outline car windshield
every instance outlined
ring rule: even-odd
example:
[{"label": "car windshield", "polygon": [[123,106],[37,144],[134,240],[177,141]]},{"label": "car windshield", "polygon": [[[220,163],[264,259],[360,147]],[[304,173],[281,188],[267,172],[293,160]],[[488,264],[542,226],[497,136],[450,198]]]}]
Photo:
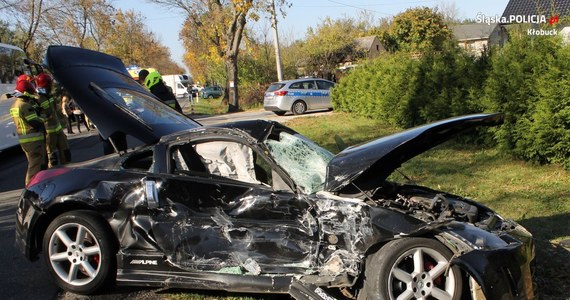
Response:
[{"label": "car windshield", "polygon": [[279,140],[271,139],[266,140],[265,143],[269,149],[274,159],[289,175],[294,182],[301,188],[304,193],[311,194],[323,190],[325,183],[327,166],[334,154],[321,147],[299,134],[292,134],[285,132],[279,132]]}]

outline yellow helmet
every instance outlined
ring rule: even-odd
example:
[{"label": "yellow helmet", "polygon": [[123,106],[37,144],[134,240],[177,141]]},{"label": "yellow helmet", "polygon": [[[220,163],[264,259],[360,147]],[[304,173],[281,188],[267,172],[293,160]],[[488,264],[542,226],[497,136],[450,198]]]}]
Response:
[{"label": "yellow helmet", "polygon": [[150,72],[145,79],[145,86],[149,89],[156,84],[161,80],[161,75],[156,71],[152,71],[154,72]]}]

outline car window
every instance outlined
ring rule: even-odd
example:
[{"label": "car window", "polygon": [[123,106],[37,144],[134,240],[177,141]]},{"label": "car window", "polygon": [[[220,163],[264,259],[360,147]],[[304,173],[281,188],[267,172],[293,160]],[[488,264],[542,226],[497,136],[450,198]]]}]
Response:
[{"label": "car window", "polygon": [[248,146],[236,142],[228,141],[207,141],[209,142],[191,143],[176,146],[171,149],[171,156],[173,173],[184,174],[189,174],[193,172],[209,174],[228,178],[244,182],[267,185],[272,187],[277,190],[291,190],[276,172],[272,170],[271,166],[263,157],[259,155]]},{"label": "car window", "polygon": [[314,81],[307,81],[302,83],[304,84],[303,85],[305,89],[316,89],[316,87],[314,83]]},{"label": "car window", "polygon": [[118,107],[128,109],[130,115],[137,120],[155,130],[167,127],[172,127],[174,123],[182,126],[187,125],[195,127],[201,126],[199,124],[181,114],[176,113],[175,111],[169,108],[159,101],[149,97],[150,96],[132,90],[119,88],[106,88],[105,90],[111,98],[110,100]]},{"label": "car window", "polygon": [[303,81],[292,83],[290,86],[291,89],[315,89],[315,85],[313,80],[309,81]]},{"label": "car window", "polygon": [[268,88],[266,92],[273,92],[278,90],[284,87],[286,85],[282,83],[272,83]]},{"label": "car window", "polygon": [[302,82],[294,82],[296,83],[292,83],[289,88],[292,89],[302,89],[304,88],[302,84]]},{"label": "car window", "polygon": [[318,88],[318,89],[325,90],[330,90],[333,86],[334,88],[334,83],[326,81],[318,80],[316,81]]},{"label": "car window", "polygon": [[149,150],[138,153],[132,154],[121,163],[121,167],[124,169],[142,171],[148,171],[152,168],[153,160],[153,151]]},{"label": "car window", "polygon": [[298,134],[293,135],[286,132],[280,132],[277,139],[272,138],[265,141],[265,143],[269,149],[273,158],[281,168],[286,171],[293,180],[305,193],[309,194],[323,190],[326,176],[327,165],[332,158],[333,154],[309,140]]}]

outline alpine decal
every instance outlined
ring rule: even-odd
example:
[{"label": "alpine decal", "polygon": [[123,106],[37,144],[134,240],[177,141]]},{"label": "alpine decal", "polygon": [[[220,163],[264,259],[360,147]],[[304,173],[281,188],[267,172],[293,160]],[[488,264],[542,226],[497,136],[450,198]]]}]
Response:
[{"label": "alpine decal", "polygon": [[129,264],[132,265],[158,265],[158,261],[156,260],[150,260],[136,259],[132,259]]}]

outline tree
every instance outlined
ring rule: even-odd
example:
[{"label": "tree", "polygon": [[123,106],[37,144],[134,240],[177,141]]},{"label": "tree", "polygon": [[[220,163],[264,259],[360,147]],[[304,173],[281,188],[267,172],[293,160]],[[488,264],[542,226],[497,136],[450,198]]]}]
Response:
[{"label": "tree", "polygon": [[557,36],[528,36],[523,28],[520,35],[512,34],[508,43],[496,54],[492,57],[490,73],[485,83],[485,96],[481,104],[489,111],[499,111],[505,114],[504,124],[494,130],[494,136],[503,150],[517,157],[542,163],[561,163],[570,170],[570,144],[569,140],[570,118],[570,91],[568,87],[570,83],[570,48],[562,42],[561,38]]},{"label": "tree", "polygon": [[309,28],[307,34],[307,38],[303,48],[306,60],[304,64],[308,74],[312,74],[316,73],[324,77],[330,77],[340,63],[347,59],[355,60],[363,56],[363,52],[356,47],[355,38],[365,34],[365,30],[357,25],[353,19],[347,18],[336,20],[326,18],[323,23],[318,25],[316,29]]},{"label": "tree", "polygon": [[10,44],[14,43],[12,41],[14,38],[14,32],[10,29],[9,24],[8,22],[1,20],[0,21],[0,43],[5,43]]},{"label": "tree", "polygon": [[443,15],[432,9],[427,7],[411,8],[395,16],[387,31],[382,34],[381,38],[385,48],[390,51],[406,51],[415,52],[440,51],[446,42],[452,38],[452,32],[445,23]]},{"label": "tree", "polygon": [[121,58],[127,65],[132,64],[155,67],[163,73],[183,73],[183,68],[170,59],[170,54],[167,48],[156,38],[154,33],[147,30],[142,16],[132,11],[123,12],[114,8],[109,0],[33,0],[9,1],[3,0],[0,4],[0,13],[10,21],[0,22],[0,37],[2,41],[11,43],[23,49],[29,57],[36,61],[41,61],[46,47],[51,44],[66,45],[102,51]]},{"label": "tree", "polygon": [[[233,112],[239,110],[238,95],[239,80],[238,75],[238,58],[242,39],[246,24],[249,18],[258,19],[257,12],[266,12],[269,8],[265,0],[150,0],[153,2],[168,7],[180,9],[186,14],[185,27],[180,36],[185,42],[187,51],[192,53],[186,57],[198,59],[205,56],[220,59],[224,64],[226,76],[226,93],[224,97],[229,101],[228,111]],[[199,45],[197,49],[190,49],[196,45]],[[280,0],[279,3],[283,4],[286,0]],[[187,41],[195,42],[190,45]],[[195,52],[200,49],[201,53]]]},{"label": "tree", "polygon": [[42,17],[56,8],[53,2],[41,0],[24,0],[20,1],[15,1],[10,3],[6,2],[7,6],[6,6],[4,14],[11,17],[15,24],[15,37],[14,42],[23,49],[28,56],[37,59],[42,55],[37,52],[42,52],[37,49],[36,34],[42,22]]},{"label": "tree", "polygon": [[136,65],[146,67],[153,67],[163,74],[179,74],[183,72],[183,68],[171,60],[169,50],[156,39],[154,34],[146,29],[144,19],[140,14],[130,10],[124,12],[119,9],[113,17],[113,26],[103,49],[107,53],[121,58],[126,65]]},{"label": "tree", "polygon": [[44,14],[42,20],[41,29],[39,33],[48,44],[55,44],[74,45],[83,48],[101,50],[106,42],[107,37],[111,34],[113,21],[112,18],[116,11],[108,0],[60,0],[55,10],[48,14]]}]

